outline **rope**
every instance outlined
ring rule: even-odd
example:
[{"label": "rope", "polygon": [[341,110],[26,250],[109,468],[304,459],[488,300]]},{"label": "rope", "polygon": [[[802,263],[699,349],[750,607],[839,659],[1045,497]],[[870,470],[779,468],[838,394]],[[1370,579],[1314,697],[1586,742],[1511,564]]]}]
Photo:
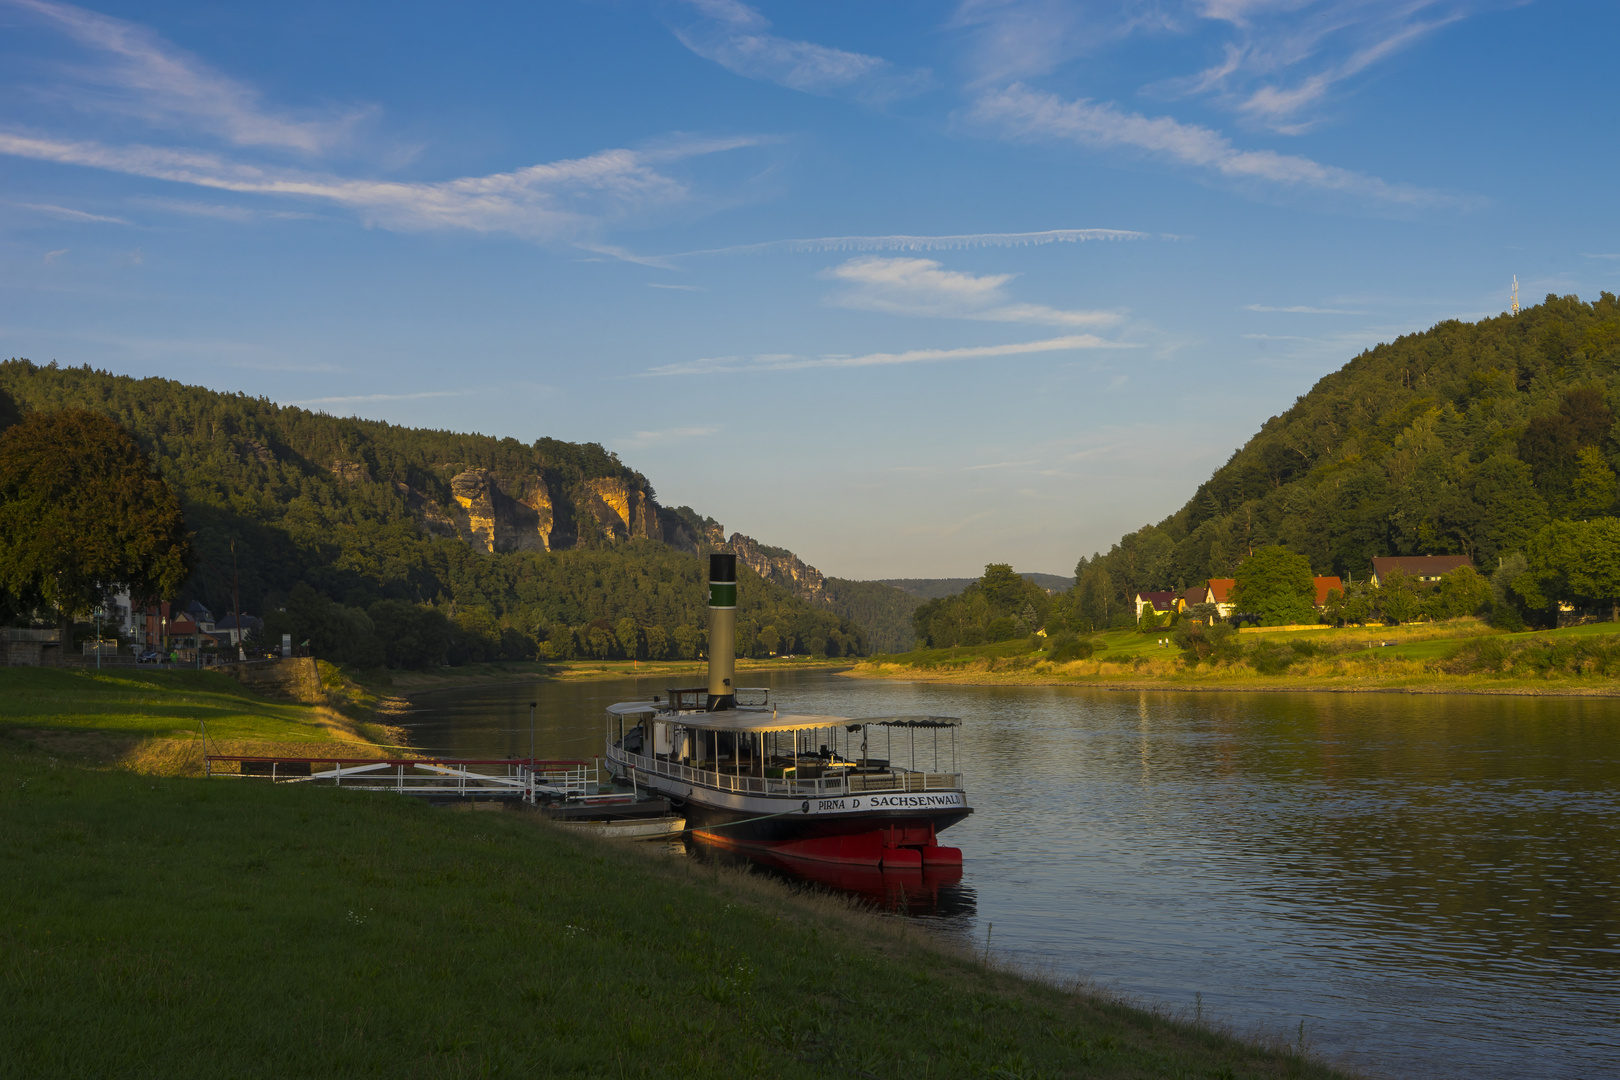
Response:
[{"label": "rope", "polygon": [[697,831],[712,831],[723,828],[786,816],[808,812],[807,805],[798,809],[729,822],[718,825],[704,827],[700,829],[695,827],[684,829],[669,835],[680,835]]}]

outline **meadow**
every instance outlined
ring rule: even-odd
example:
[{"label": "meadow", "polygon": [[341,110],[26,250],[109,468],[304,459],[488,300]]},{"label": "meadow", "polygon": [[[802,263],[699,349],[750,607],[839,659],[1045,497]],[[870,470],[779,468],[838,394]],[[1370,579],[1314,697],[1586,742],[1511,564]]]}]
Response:
[{"label": "meadow", "polygon": [[1003,969],[980,949],[938,942],[900,920],[699,860],[621,848],[563,833],[526,812],[457,813],[394,796],[245,780],[153,776],[66,760],[0,728],[0,1001],[5,1073],[20,1076],[280,1077],[284,1076],[1017,1077],[1330,1077],[1338,1074],[1288,1044],[1240,1040],[1209,1024]]}]

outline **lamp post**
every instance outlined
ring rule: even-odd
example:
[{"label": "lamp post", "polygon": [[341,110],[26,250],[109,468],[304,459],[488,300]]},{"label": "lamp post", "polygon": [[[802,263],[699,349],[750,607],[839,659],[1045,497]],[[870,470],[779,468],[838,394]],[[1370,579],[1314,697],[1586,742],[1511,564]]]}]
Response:
[{"label": "lamp post", "polygon": [[534,803],[536,778],[535,765],[535,724],[536,702],[529,702],[530,713],[531,743],[529,765],[529,778],[530,802]]}]

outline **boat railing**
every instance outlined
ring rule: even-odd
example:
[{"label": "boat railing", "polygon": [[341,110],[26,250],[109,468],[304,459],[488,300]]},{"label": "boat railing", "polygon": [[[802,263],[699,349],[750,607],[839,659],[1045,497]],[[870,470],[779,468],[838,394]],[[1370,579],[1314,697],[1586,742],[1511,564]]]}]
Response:
[{"label": "boat railing", "polygon": [[609,759],[644,773],[659,775],[718,790],[747,794],[829,797],[848,794],[962,790],[962,774],[916,771],[895,767],[881,773],[864,773],[849,769],[839,769],[836,775],[813,778],[784,777],[780,778],[733,774],[711,768],[695,767],[631,752],[610,746],[608,750]]},{"label": "boat railing", "polygon": [[259,777],[274,783],[306,783],[372,791],[384,791],[432,797],[515,798],[532,803],[540,799],[558,802],[588,801],[600,797],[597,763],[580,760],[496,759],[295,757],[215,754],[205,757],[206,774],[211,777]]}]

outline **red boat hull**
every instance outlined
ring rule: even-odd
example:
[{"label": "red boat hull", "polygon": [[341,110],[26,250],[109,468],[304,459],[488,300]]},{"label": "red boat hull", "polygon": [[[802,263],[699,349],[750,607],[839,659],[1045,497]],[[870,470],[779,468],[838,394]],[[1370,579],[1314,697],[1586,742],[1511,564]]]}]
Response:
[{"label": "red boat hull", "polygon": [[777,860],[897,869],[962,867],[961,849],[939,846],[931,822],[917,825],[893,826],[861,833],[777,841],[746,839],[727,835],[725,831],[696,830],[691,834],[698,842],[728,850],[769,857]]}]

